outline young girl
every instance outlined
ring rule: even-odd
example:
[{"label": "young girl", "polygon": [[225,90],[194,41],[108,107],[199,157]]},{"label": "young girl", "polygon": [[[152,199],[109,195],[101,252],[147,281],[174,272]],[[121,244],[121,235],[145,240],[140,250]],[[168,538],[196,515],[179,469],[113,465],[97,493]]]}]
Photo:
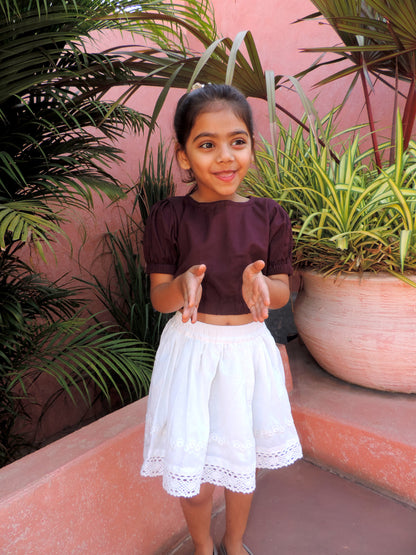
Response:
[{"label": "young girl", "polygon": [[179,497],[197,555],[217,554],[210,532],[213,489],[216,485],[225,487],[226,529],[220,548],[221,555],[245,555],[252,552],[242,543],[255,485],[256,468],[279,468],[290,464],[301,457],[301,448],[293,421],[285,385],[284,372],[278,349],[264,322],[270,308],[280,308],[288,302],[292,239],[290,222],[286,213],[274,200],[241,196],[237,191],[254,158],[254,142],[251,110],[244,96],[231,86],[210,84],[192,91],[179,100],[174,119],[177,142],[177,159],[181,168],[189,173],[196,185],[188,195],[166,199],[155,205],[147,222],[144,244],[146,262],[151,281],[151,297],[154,308],[163,313],[177,312],[164,329],[156,358],[149,395],[142,474],[146,476],[163,475],[163,486],[169,494]]}]

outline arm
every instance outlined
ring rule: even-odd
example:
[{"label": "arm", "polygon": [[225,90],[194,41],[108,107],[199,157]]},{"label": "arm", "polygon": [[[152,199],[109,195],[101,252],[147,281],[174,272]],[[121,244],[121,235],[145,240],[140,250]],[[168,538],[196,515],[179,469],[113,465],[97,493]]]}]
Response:
[{"label": "arm", "polygon": [[285,274],[280,274],[269,276],[264,276],[261,271],[265,265],[264,261],[258,260],[246,267],[243,273],[243,284],[242,289],[243,297],[252,314],[254,320],[261,322],[268,318],[268,310],[280,308],[284,306],[288,301],[290,297],[289,277]]},{"label": "arm", "polygon": [[151,299],[153,307],[160,312],[165,313],[174,312],[183,308],[182,321],[187,322],[190,318],[193,324],[196,320],[198,307],[202,292],[202,281],[205,275],[206,265],[202,264],[193,266],[188,270],[182,274],[176,277],[170,274],[164,274],[154,273],[150,275],[151,285]]}]

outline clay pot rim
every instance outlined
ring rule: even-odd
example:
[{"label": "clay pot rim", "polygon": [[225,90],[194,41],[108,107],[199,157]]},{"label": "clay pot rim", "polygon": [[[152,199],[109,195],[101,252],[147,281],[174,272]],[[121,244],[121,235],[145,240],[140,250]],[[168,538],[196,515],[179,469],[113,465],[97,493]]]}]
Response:
[{"label": "clay pot rim", "polygon": [[[374,272],[370,271],[360,272],[339,272],[335,274],[326,275],[318,270],[314,269],[297,269],[296,273],[300,275],[307,274],[307,275],[318,276],[324,279],[335,281],[339,280],[339,279],[359,282],[364,280],[369,281],[385,281],[397,282],[405,284],[405,282],[387,272]],[[403,275],[412,281],[416,282],[416,270],[414,273],[407,272]]]}]

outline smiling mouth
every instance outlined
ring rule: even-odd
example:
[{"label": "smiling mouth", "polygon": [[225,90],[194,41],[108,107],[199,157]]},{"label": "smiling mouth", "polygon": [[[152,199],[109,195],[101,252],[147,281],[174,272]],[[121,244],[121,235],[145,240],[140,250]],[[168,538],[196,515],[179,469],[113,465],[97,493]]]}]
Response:
[{"label": "smiling mouth", "polygon": [[215,176],[219,179],[225,181],[230,181],[233,179],[237,172],[234,170],[231,170],[227,171],[223,171],[215,173]]}]

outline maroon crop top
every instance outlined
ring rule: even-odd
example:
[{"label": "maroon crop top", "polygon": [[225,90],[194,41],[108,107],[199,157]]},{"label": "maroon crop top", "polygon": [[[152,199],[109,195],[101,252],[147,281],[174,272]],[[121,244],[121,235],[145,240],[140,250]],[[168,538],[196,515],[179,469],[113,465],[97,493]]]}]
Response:
[{"label": "maroon crop top", "polygon": [[288,215],[277,202],[269,198],[249,197],[247,202],[237,202],[226,200],[204,203],[197,202],[190,195],[162,200],[154,205],[148,218],[144,238],[144,252],[147,273],[157,273],[179,275],[195,264],[204,264],[208,267],[202,284],[203,291],[199,307],[200,313],[231,315],[249,313],[248,308],[242,296],[242,273],[247,265],[259,259],[265,260],[266,265],[263,272],[267,275],[292,273],[291,255],[292,245],[292,232]]}]

